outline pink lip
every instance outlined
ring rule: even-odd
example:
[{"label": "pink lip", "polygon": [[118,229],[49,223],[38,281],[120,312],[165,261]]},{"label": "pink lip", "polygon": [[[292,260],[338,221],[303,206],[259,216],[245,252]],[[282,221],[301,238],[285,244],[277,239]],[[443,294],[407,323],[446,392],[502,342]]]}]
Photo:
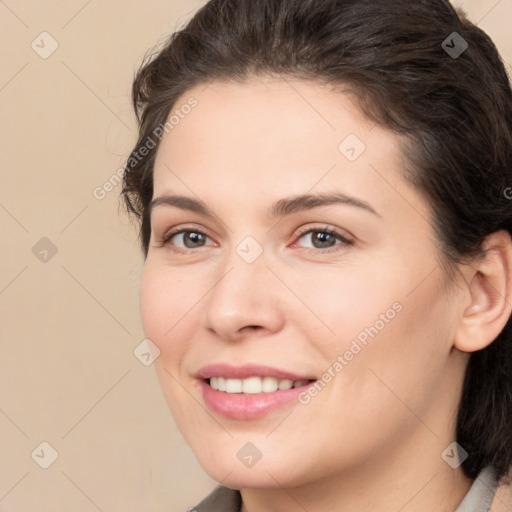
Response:
[{"label": "pink lip", "polygon": [[207,379],[213,377],[222,377],[243,379],[254,376],[268,377],[273,377],[279,380],[286,379],[295,381],[304,380],[316,380],[316,376],[306,375],[300,375],[272,367],[253,364],[247,364],[235,367],[226,363],[208,365],[199,370],[195,376],[200,379]]},{"label": "pink lip", "polygon": [[203,398],[207,407],[214,412],[229,418],[241,420],[245,420],[256,419],[266,415],[277,408],[295,400],[298,401],[297,396],[313,383],[309,383],[300,387],[266,393],[252,394],[244,394],[240,393],[232,394],[212,389],[205,380],[199,380],[198,383],[202,390]]},{"label": "pink lip", "polygon": [[236,367],[226,364],[215,364],[204,367],[196,374],[205,404],[212,411],[226,417],[239,420],[247,420],[261,418],[276,409],[297,400],[298,395],[314,383],[310,382],[303,386],[286,390],[279,390],[267,393],[247,394],[238,393],[232,394],[215,390],[205,381],[211,377],[222,377],[243,379],[253,376],[270,376],[279,380],[288,379],[295,381],[304,380],[316,380],[315,377],[298,375],[290,372],[266,366],[249,364]]}]

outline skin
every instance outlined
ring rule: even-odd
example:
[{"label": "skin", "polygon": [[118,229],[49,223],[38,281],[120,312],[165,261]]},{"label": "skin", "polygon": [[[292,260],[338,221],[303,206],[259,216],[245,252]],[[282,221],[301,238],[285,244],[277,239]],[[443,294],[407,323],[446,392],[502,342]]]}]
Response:
[{"label": "skin", "polygon": [[495,498],[493,501],[490,512],[509,512],[512,504],[512,483],[508,483],[510,479],[505,481],[502,485],[498,487]]},{"label": "skin", "polygon": [[[348,94],[312,82],[280,78],[259,77],[240,83],[218,81],[189,90],[175,105],[181,105],[193,96],[199,105],[162,139],[154,168],[154,199],[170,193],[203,200],[214,213],[212,218],[164,204],[153,209],[151,241],[142,276],[140,302],[144,333],[162,351],[155,364],[164,395],[180,430],[206,472],[225,486],[242,490],[243,512],[298,511],[453,511],[473,484],[459,468],[452,469],[440,455],[455,438],[455,419],[469,353],[486,347],[503,328],[511,311],[511,243],[508,234],[499,231],[486,239],[489,255],[480,262],[462,267],[455,286],[448,288],[436,253],[429,206],[422,196],[405,182],[398,136],[363,117]],[[321,377],[365,327],[372,325],[397,301],[403,308],[306,406],[294,401],[257,420],[232,420],[206,409],[195,375],[200,368],[211,363],[256,363]],[[379,215],[350,205],[334,204],[271,219],[267,211],[274,202],[293,195],[339,191],[369,203]],[[355,161],[349,161],[337,148],[348,134],[356,134],[367,148]],[[328,226],[354,242],[349,246],[332,236],[329,248],[297,230],[308,227],[321,233]],[[236,253],[238,243],[252,235],[264,252],[250,264]],[[162,247],[161,239],[172,227],[205,230],[207,237],[194,242],[177,235]],[[237,452],[250,441],[263,455],[250,469],[237,458]]]}]

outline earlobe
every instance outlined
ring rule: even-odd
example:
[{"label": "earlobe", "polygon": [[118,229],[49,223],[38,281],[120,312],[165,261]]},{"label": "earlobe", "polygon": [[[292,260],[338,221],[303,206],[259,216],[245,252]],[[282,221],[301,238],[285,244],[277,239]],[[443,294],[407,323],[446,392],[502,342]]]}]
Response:
[{"label": "earlobe", "polygon": [[483,349],[495,340],[506,324],[512,312],[512,243],[509,233],[503,229],[487,236],[483,244],[486,254],[481,260],[467,268],[465,273],[468,277],[466,284],[469,292],[469,304],[465,305],[457,327],[454,339],[454,347],[463,352],[473,352]]}]

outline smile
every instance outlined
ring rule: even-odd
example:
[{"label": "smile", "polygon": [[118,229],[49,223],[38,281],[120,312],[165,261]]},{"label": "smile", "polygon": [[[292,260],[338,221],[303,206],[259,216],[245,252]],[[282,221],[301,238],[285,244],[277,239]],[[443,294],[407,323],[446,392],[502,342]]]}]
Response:
[{"label": "smile", "polygon": [[314,375],[306,374],[298,374],[294,372],[264,365],[250,364],[239,366],[234,366],[224,363],[208,365],[197,372],[195,376],[205,407],[211,411],[222,416],[236,420],[247,420],[258,419],[286,406],[291,406],[299,404],[298,395],[317,380]]},{"label": "smile", "polygon": [[244,379],[221,377],[212,377],[207,381],[212,389],[232,394],[237,393],[250,394],[269,393],[281,390],[286,390],[301,387],[312,381],[306,380],[299,380],[295,381],[288,379],[279,379],[268,376],[265,377],[253,376]]}]

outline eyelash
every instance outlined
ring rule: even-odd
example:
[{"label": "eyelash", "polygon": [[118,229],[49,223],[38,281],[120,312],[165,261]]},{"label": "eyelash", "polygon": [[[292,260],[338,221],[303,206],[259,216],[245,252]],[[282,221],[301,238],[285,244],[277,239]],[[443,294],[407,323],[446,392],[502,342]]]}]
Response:
[{"label": "eyelash", "polygon": [[[326,227],[324,228],[314,228],[308,227],[299,229],[295,242],[293,242],[292,247],[299,240],[307,234],[312,233],[325,233],[333,236],[342,242],[326,249],[308,248],[302,248],[308,251],[312,251],[316,253],[320,252],[325,253],[337,252],[346,247],[353,245],[354,241],[347,238],[341,233],[334,229]],[[184,233],[196,233],[209,238],[209,236],[203,230],[193,227],[195,228],[184,228],[172,230],[164,234],[158,242],[158,246],[162,248],[169,244],[170,240],[176,235]],[[194,248],[188,248],[186,249],[174,247],[172,251],[183,254],[187,253],[194,250]],[[201,249],[202,247],[196,248]]]},{"label": "eyelash", "polygon": [[353,241],[346,237],[340,232],[332,228],[327,227],[321,228],[314,228],[308,227],[299,229],[296,240],[293,245],[301,238],[310,233],[325,233],[331,235],[342,242],[339,244],[335,244],[333,247],[325,249],[308,248],[304,248],[304,249],[315,252],[319,251],[324,253],[337,252],[341,250],[345,247],[353,245]]}]

